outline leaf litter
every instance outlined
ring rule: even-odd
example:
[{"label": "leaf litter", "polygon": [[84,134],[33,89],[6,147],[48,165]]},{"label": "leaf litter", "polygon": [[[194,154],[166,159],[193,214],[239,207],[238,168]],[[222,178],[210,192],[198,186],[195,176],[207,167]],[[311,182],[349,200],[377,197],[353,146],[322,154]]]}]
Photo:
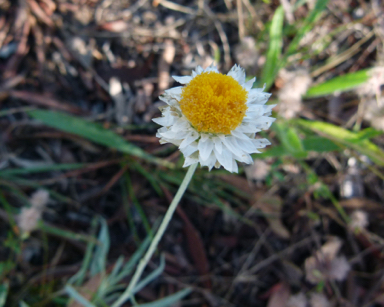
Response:
[{"label": "leaf litter", "polygon": [[[378,0],[318,1],[156,1],[2,0],[0,4],[0,185],[0,289],[7,289],[4,306],[12,306],[22,301],[30,306],[78,306],[62,292],[72,276],[83,271],[83,282],[75,287],[88,300],[94,299],[120,256],[128,263],[167,207],[183,176],[182,158],[172,145],[160,146],[154,136],[157,126],[151,122],[162,105],[157,96],[175,84],[171,75],[187,75],[198,65],[207,66],[216,61],[222,71],[236,62],[245,67],[248,75],[258,77],[259,85],[267,84],[281,116],[268,136],[273,143],[250,168],[242,168],[239,175],[230,175],[222,171],[198,171],[159,247],[166,259],[164,272],[136,295],[138,303],[185,296],[181,304],[191,306],[267,306],[275,307],[384,306],[382,271],[384,239],[383,130],[383,9]],[[93,276],[82,268],[97,250],[89,248],[93,244],[100,247],[92,221],[100,216],[108,226],[110,248],[105,257],[105,272]],[[129,282],[129,273],[112,292],[119,293]],[[158,268],[158,256],[154,256],[146,275]]]}]

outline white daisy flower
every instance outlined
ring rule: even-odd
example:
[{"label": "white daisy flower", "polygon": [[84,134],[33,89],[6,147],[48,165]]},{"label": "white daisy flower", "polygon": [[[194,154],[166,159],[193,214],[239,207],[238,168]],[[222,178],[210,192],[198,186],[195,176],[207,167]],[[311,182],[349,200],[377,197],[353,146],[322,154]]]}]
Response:
[{"label": "white daisy flower", "polygon": [[162,117],[152,120],[162,126],[155,135],[160,138],[160,143],[171,143],[179,147],[185,158],[184,168],[198,162],[203,166],[207,166],[210,171],[214,165],[218,169],[221,165],[230,172],[238,172],[236,160],[248,164],[253,163],[251,153],[259,153],[258,149],[263,148],[271,143],[266,139],[255,139],[256,133],[264,129],[268,129],[275,119],[269,116],[274,105],[265,105],[271,94],[263,92],[263,88],[252,89],[255,78],[245,82],[245,71],[240,66],[234,65],[227,75],[220,73],[214,65],[204,69],[198,66],[191,76],[172,76],[176,81],[184,85],[167,90],[159,98],[168,105],[161,108]]}]

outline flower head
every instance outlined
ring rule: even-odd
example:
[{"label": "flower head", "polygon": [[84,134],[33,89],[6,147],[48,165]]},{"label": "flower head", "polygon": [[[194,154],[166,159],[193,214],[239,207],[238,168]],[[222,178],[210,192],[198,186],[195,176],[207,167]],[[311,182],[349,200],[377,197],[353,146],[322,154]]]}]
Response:
[{"label": "flower head", "polygon": [[172,76],[178,82],[185,85],[166,90],[160,99],[168,104],[162,108],[162,117],[152,120],[162,126],[157,133],[161,143],[171,143],[177,145],[185,157],[184,167],[199,162],[203,166],[207,166],[210,171],[214,165],[218,169],[221,165],[230,172],[238,172],[237,161],[249,164],[253,163],[250,154],[260,152],[257,150],[271,144],[267,139],[255,139],[256,133],[264,129],[268,129],[275,119],[269,116],[274,105],[265,105],[271,94],[264,93],[262,88],[252,89],[255,78],[246,82],[244,70],[235,64],[227,75],[221,74],[214,65],[204,69],[198,66],[191,76]]}]

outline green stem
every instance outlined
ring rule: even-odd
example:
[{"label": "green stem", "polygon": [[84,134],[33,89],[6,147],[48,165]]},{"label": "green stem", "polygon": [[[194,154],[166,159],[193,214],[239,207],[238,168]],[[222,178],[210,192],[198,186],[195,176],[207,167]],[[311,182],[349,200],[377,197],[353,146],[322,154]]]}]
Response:
[{"label": "green stem", "polygon": [[119,298],[111,307],[120,307],[125,301],[129,299],[134,295],[134,291],[137,284],[143,272],[156,249],[176,209],[178,204],[191,180],[198,164],[196,163],[190,166],[177,192],[166,213],[161,224],[150,245],[146,253],[142,259],[141,259],[133,277],[132,278],[129,285],[122,295]]}]

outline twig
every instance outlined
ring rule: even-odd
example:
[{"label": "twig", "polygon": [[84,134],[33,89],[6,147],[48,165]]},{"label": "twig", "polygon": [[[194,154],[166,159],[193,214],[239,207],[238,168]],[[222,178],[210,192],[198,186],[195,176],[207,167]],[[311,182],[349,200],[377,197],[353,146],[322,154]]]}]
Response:
[{"label": "twig", "polygon": [[354,55],[360,51],[360,47],[371,38],[374,34],[374,30],[372,30],[363,38],[347,50],[336,56],[327,64],[317,69],[310,74],[312,78],[316,77],[326,71],[340,64]]},{"label": "twig", "polygon": [[211,10],[206,4],[204,7],[205,8],[205,12],[208,16],[214,23],[215,26],[217,30],[223,45],[224,55],[225,69],[229,69],[231,65],[230,48],[227,37],[221,23],[220,22],[215,16]]},{"label": "twig", "polygon": [[165,0],[157,0],[159,1],[155,1],[155,6],[160,5],[167,8],[172,10],[181,12],[187,14],[196,15],[197,13],[198,12],[194,10],[189,8],[172,2]]},{"label": "twig", "polygon": [[242,6],[242,0],[237,0],[237,7],[238,21],[238,25],[239,39],[241,42],[244,37],[245,33],[244,24],[244,20]]}]

